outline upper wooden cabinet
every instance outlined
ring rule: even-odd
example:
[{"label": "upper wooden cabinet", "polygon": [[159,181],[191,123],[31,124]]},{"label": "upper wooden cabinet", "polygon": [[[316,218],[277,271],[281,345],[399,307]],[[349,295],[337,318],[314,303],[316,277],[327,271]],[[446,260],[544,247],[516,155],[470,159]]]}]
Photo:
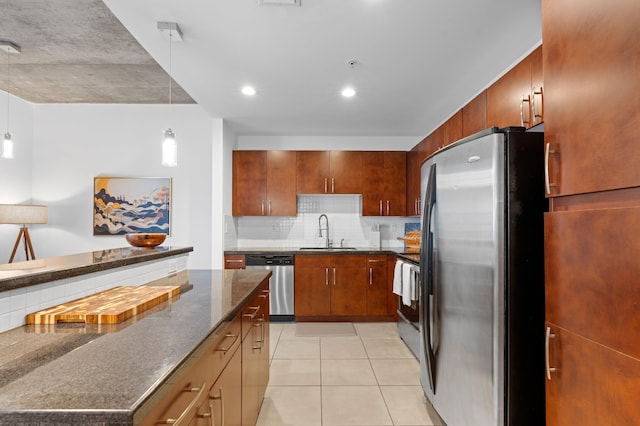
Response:
[{"label": "upper wooden cabinet", "polygon": [[486,111],[487,101],[486,90],[483,91],[462,108],[462,138],[471,135],[487,128]]},{"label": "upper wooden cabinet", "polygon": [[[542,121],[542,75],[541,46],[515,66],[491,86],[487,90],[487,126],[505,127],[512,126],[532,127]],[[534,73],[536,81],[534,83]]]},{"label": "upper wooden cabinet", "polygon": [[443,125],[443,145],[446,146],[462,138],[463,130],[463,114],[462,110],[460,110],[447,120]]},{"label": "upper wooden cabinet", "polygon": [[233,151],[233,216],[295,216],[297,212],[296,185],[296,151]]},{"label": "upper wooden cabinet", "polygon": [[298,151],[296,159],[297,175],[297,194],[360,194],[362,190],[361,174],[363,169],[362,160],[362,153],[358,151]]},{"label": "upper wooden cabinet", "polygon": [[640,158],[640,80],[638,72],[640,60],[640,32],[637,27],[640,20],[640,2],[627,0],[616,0],[605,2],[590,0],[544,0],[542,4],[544,88],[545,142],[549,144],[548,154],[549,196],[568,195],[640,186],[640,168],[634,160]]},{"label": "upper wooden cabinet", "polygon": [[403,151],[376,151],[374,152],[362,152],[363,164],[362,187],[362,216],[404,216],[406,212],[406,170],[407,164],[406,160],[407,154]]},{"label": "upper wooden cabinet", "polygon": [[419,145],[418,145],[407,153],[406,162],[407,160],[406,177],[406,214],[409,216],[419,215],[420,213],[420,164]]}]

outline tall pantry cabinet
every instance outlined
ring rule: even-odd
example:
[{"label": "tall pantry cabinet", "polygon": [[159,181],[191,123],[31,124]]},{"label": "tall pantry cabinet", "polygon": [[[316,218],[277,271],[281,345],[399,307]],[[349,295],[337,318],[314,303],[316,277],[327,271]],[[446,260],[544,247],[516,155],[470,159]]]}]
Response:
[{"label": "tall pantry cabinet", "polygon": [[557,426],[620,424],[631,425],[640,424],[640,341],[639,337],[640,275],[640,168],[637,163],[640,158],[640,23],[640,2],[632,0],[542,0],[543,31],[544,109],[545,135],[546,192],[550,202],[550,212],[545,215],[546,358],[547,426]]}]

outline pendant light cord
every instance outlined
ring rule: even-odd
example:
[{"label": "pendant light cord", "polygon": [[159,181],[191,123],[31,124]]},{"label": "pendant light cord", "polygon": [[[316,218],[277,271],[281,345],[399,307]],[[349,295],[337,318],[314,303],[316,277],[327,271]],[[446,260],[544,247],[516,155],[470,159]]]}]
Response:
[{"label": "pendant light cord", "polygon": [[10,133],[9,129],[10,115],[10,49],[7,49],[7,128],[5,132]]},{"label": "pendant light cord", "polygon": [[172,42],[173,30],[170,30],[169,33],[169,102],[170,116],[172,116],[172,62]]}]

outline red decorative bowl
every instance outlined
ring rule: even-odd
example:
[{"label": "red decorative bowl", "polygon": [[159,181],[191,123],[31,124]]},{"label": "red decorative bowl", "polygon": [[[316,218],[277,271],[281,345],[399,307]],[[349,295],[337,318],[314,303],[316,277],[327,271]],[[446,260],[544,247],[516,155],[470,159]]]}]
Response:
[{"label": "red decorative bowl", "polygon": [[130,233],[125,235],[127,242],[131,245],[137,247],[145,247],[150,248],[155,247],[163,243],[167,235],[163,233]]}]

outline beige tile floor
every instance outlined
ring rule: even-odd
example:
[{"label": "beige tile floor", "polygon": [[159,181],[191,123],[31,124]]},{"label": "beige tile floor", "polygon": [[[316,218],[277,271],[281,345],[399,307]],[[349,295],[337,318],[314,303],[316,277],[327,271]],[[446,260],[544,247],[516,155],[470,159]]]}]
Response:
[{"label": "beige tile floor", "polygon": [[271,323],[270,345],[271,357],[270,380],[256,426],[381,426],[385,425],[414,426],[440,425],[437,415],[425,401],[419,381],[419,363],[398,336],[396,323],[353,323],[358,336],[346,337],[296,337],[294,323]]}]

